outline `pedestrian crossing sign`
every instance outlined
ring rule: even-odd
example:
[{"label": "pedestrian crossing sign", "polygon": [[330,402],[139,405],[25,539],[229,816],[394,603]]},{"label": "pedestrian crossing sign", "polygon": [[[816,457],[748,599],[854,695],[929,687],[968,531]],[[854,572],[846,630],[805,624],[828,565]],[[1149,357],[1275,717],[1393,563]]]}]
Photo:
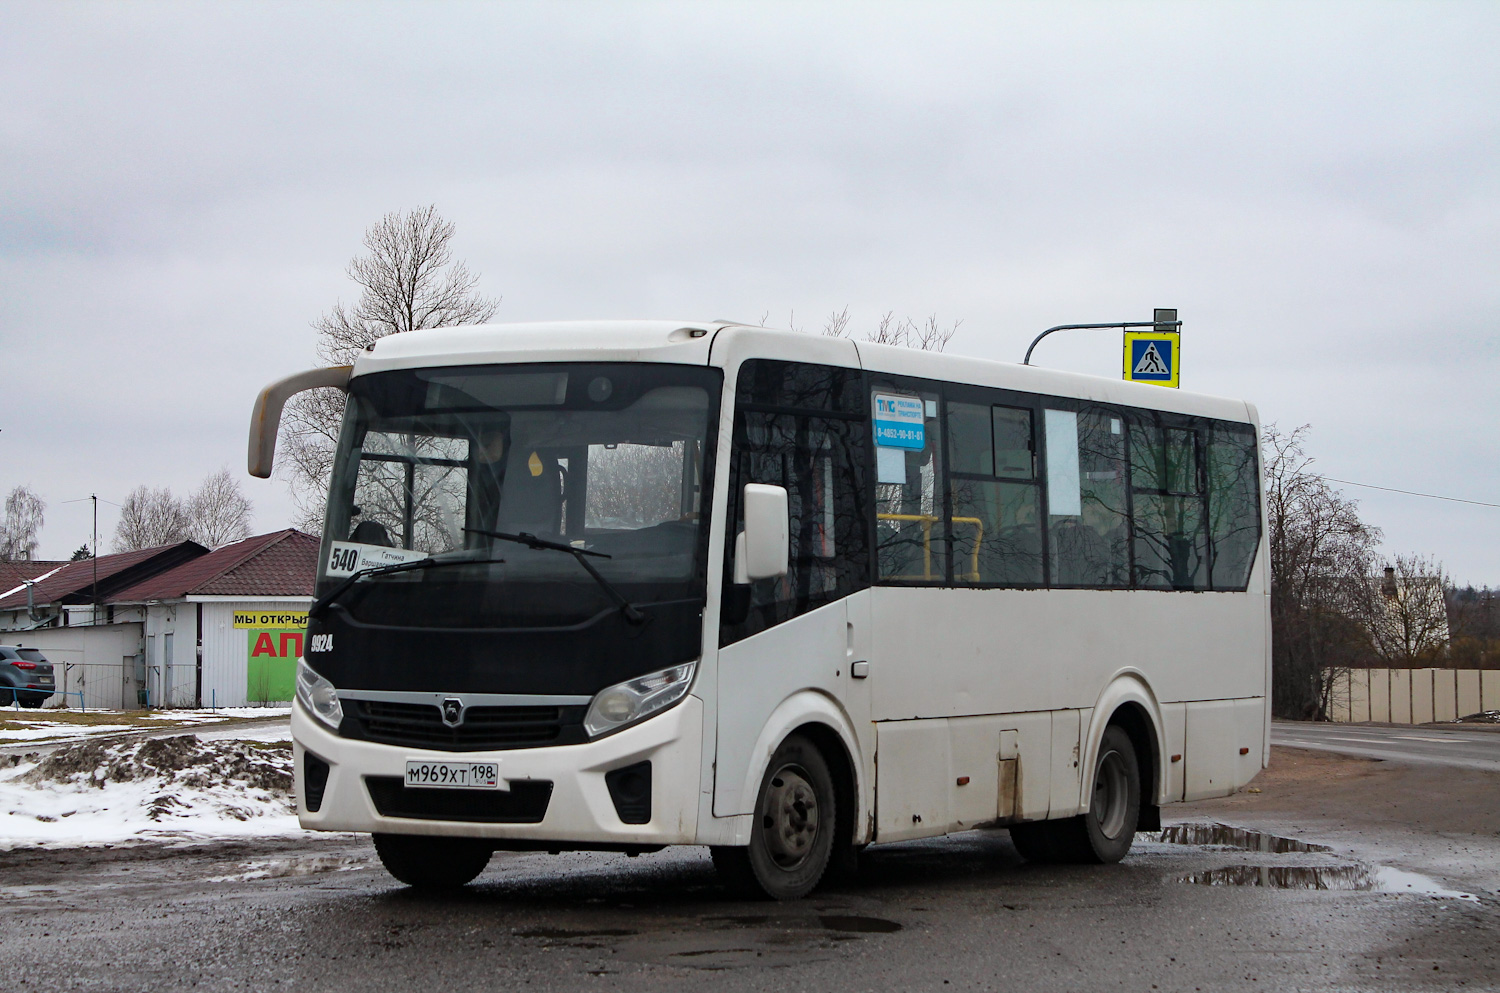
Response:
[{"label": "pedestrian crossing sign", "polygon": [[1123,377],[1126,381],[1150,383],[1175,388],[1179,386],[1180,359],[1180,333],[1176,331],[1153,331],[1126,332],[1124,336]]}]

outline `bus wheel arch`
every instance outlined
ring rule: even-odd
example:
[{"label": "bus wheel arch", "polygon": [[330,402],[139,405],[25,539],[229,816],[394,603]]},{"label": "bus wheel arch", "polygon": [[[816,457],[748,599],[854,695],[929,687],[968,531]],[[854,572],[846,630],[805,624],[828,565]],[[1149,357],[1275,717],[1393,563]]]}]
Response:
[{"label": "bus wheel arch", "polygon": [[1129,738],[1134,749],[1140,775],[1140,830],[1157,830],[1160,825],[1159,803],[1166,790],[1165,727],[1155,695],[1140,674],[1128,670],[1113,679],[1097,701],[1084,743],[1083,774],[1080,778],[1080,810],[1088,810],[1102,738],[1109,726],[1119,726]]},{"label": "bus wheel arch", "polygon": [[[771,757],[785,740],[796,734],[803,734],[818,746],[833,773],[837,789],[836,802],[841,809],[848,809],[851,834],[840,833],[840,838],[851,840],[861,837],[856,820],[867,815],[872,806],[862,774],[864,757],[852,724],[837,702],[818,692],[804,690],[790,696],[777,706],[763,726],[752,753],[756,758],[746,770],[740,794],[749,805],[757,795]],[[868,828],[862,835],[868,838]]]},{"label": "bus wheel arch", "polygon": [[[1117,726],[1129,737],[1139,769],[1141,796],[1138,830],[1160,830],[1160,808],[1157,802],[1162,772],[1162,758],[1158,732],[1145,708],[1137,702],[1130,701],[1121,704],[1109,717],[1106,727]],[[1095,751],[1097,761],[1098,744]]]}]

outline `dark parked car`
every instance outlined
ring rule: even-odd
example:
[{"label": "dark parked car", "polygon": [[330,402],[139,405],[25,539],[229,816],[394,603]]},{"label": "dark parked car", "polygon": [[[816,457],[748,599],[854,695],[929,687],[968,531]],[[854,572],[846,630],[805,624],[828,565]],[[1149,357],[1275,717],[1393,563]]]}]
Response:
[{"label": "dark parked car", "polygon": [[22,707],[37,708],[55,691],[53,666],[38,649],[0,645],[0,704],[19,702]]}]

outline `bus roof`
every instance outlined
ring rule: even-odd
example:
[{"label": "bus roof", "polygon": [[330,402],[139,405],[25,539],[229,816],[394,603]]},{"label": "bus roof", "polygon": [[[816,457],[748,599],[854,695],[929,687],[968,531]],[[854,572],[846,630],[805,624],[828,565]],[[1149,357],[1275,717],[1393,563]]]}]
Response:
[{"label": "bus roof", "polygon": [[[790,358],[788,344],[814,336],[723,321],[677,321],[638,320],[514,323],[437,328],[386,336],[357,358],[355,376],[380,371],[443,365],[575,361],[645,361],[703,365],[732,354],[751,355],[763,344],[772,358]],[[1243,401],[1090,375],[946,353],[928,352],[855,340],[859,363],[868,371],[969,384],[1258,423],[1254,407]]]}]

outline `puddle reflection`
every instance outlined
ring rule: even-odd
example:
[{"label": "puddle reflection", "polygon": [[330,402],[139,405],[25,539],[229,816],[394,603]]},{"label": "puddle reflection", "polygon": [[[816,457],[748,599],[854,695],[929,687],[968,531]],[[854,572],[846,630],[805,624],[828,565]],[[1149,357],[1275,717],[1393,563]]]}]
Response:
[{"label": "puddle reflection", "polygon": [[1348,865],[1344,866],[1235,866],[1189,873],[1177,877],[1177,882],[1216,886],[1256,886],[1285,889],[1405,893],[1478,902],[1478,898],[1472,894],[1445,888],[1430,878],[1414,873],[1382,866]]},{"label": "puddle reflection", "polygon": [[1242,850],[1278,854],[1320,852],[1331,852],[1330,847],[1217,823],[1184,823],[1166,826],[1160,833],[1160,840],[1166,843],[1188,845],[1230,847]]}]

